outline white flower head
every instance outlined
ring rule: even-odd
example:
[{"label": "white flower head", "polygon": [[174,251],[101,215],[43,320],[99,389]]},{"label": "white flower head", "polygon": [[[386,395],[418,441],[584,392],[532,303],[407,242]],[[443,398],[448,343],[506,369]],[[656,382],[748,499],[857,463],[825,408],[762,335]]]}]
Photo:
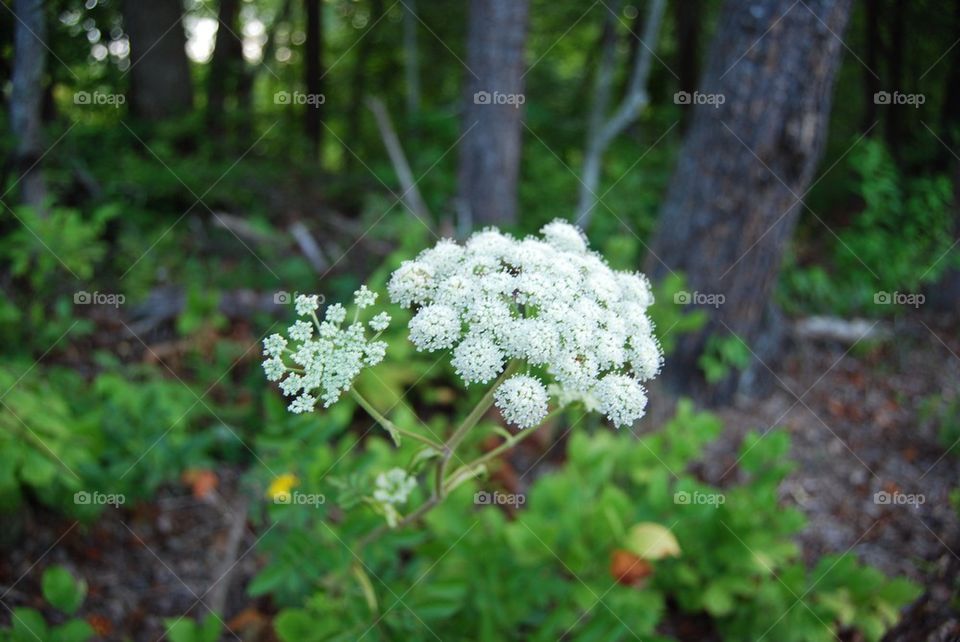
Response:
[{"label": "white flower head", "polygon": [[287,345],[287,340],[282,336],[278,334],[273,334],[266,338],[263,343],[264,348],[263,353],[264,356],[277,357],[283,352]]},{"label": "white flower head", "polygon": [[389,325],[391,318],[389,314],[385,312],[381,312],[372,318],[369,323],[370,328],[378,333],[384,331]]},{"label": "white flower head", "polygon": [[647,401],[646,393],[638,381],[631,377],[619,374],[608,374],[600,380],[595,389],[595,393],[599,403],[599,409],[616,427],[629,426],[642,417],[644,413]]},{"label": "white flower head", "polygon": [[[349,390],[362,369],[379,363],[385,358],[387,343],[368,336],[369,328],[378,333],[386,328],[390,319],[386,313],[377,314],[367,323],[356,320],[345,328],[346,310],[339,302],[328,306],[322,322],[317,319],[315,313],[319,306],[319,296],[299,295],[296,300],[297,313],[311,319],[297,321],[287,329],[288,338],[275,333],[264,341],[264,370],[269,381],[282,381],[279,386],[284,395],[294,398],[287,408],[295,414],[312,411],[320,400],[326,408],[337,401],[343,393]],[[362,285],[355,294],[358,311],[374,303],[377,295]],[[295,371],[283,379],[290,369]],[[293,363],[289,367],[285,359]]]},{"label": "white flower head", "polygon": [[297,295],[295,302],[296,313],[300,316],[307,316],[315,312],[319,307],[319,297],[316,295]]},{"label": "white flower head", "polygon": [[306,341],[312,337],[314,329],[313,323],[301,320],[297,320],[288,330],[288,333],[292,341],[301,342]]},{"label": "white flower head", "polygon": [[[490,227],[473,235],[461,246],[447,239],[400,266],[391,276],[388,291],[393,303],[415,308],[410,325],[410,338],[418,350],[427,351],[452,348],[451,364],[465,384],[488,383],[501,373],[510,360],[544,369],[545,381],[563,393],[557,401],[590,400],[589,406],[602,410],[617,426],[632,422],[643,415],[647,397],[640,383],[657,375],[663,358],[646,311],[653,301],[649,282],[641,273],[613,271],[602,257],[590,249],[583,231],[567,222],[558,219],[541,228],[541,235],[518,239]],[[521,381],[532,395],[533,385],[521,378],[498,394],[517,394]]]},{"label": "white flower head", "polygon": [[369,290],[366,285],[361,285],[359,289],[354,292],[354,302],[357,307],[362,310],[373,305],[377,299],[378,293]]},{"label": "white flower head", "polygon": [[404,504],[416,486],[416,479],[409,475],[403,468],[393,468],[378,475],[375,480],[375,489],[373,495],[374,499],[383,504],[393,506]]},{"label": "white flower head", "polygon": [[475,335],[464,339],[455,349],[451,363],[467,385],[471,383],[487,383],[497,377],[504,368],[504,354],[495,342],[487,336]]},{"label": "white flower head", "polygon": [[420,309],[409,322],[410,339],[419,350],[428,351],[440,350],[449,348],[460,338],[461,322],[458,312],[454,308],[441,304],[430,304]]},{"label": "white flower head", "polygon": [[536,426],[546,417],[548,408],[548,396],[546,388],[540,380],[528,375],[515,375],[502,383],[497,389],[494,394],[495,403],[506,421],[521,428],[528,428]]}]

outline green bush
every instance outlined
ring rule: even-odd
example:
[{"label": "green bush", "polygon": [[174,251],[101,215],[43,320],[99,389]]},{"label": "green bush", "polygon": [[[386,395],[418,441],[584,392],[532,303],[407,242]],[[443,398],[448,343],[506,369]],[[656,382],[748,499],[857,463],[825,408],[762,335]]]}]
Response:
[{"label": "green bush", "polygon": [[[299,443],[303,492],[323,493],[327,502],[314,507],[280,504],[270,506],[271,529],[261,543],[271,562],[250,586],[253,593],[273,592],[287,608],[275,621],[282,640],[404,639],[541,640],[614,640],[638,635],[653,640],[666,612],[706,615],[725,639],[830,640],[842,629],[853,628],[874,641],[896,620],[898,609],[918,595],[918,588],[902,580],[887,580],[878,571],[861,566],[851,557],[825,558],[810,572],[804,566],[793,538],[804,526],[803,514],[780,503],[776,489],[791,468],[784,458],[789,446],[786,434],[750,435],[741,449],[740,484],[730,488],[711,488],[685,471],[723,427],[717,418],[683,403],[663,430],[638,439],[628,432],[574,430],[567,444],[565,466],[539,475],[513,517],[493,506],[468,507],[475,492],[494,490],[486,480],[466,483],[426,517],[426,529],[397,532],[364,550],[362,555],[346,546],[380,519],[370,511],[341,511],[339,504],[350,500],[340,470],[369,487],[372,471],[407,463],[417,452],[411,445],[394,451],[382,437],[368,438],[361,452],[353,435],[341,436],[333,419]],[[679,556],[650,560],[650,578],[625,585],[609,566],[616,551],[637,551],[634,538],[638,527],[672,533],[680,548]]]}]

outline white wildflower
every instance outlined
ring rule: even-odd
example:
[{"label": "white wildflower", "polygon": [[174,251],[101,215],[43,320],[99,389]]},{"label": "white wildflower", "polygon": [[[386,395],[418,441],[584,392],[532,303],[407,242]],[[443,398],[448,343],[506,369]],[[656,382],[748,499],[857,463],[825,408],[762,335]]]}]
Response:
[{"label": "white wildflower", "polygon": [[377,475],[375,482],[374,499],[383,504],[392,506],[404,504],[416,486],[416,479],[409,475],[403,468],[394,468]]},{"label": "white wildflower", "polygon": [[378,293],[369,290],[366,285],[361,285],[359,289],[354,292],[354,302],[358,309],[364,309],[373,305],[377,299]]},{"label": "white wildflower", "polygon": [[528,428],[539,425],[547,414],[548,406],[548,397],[547,390],[539,379],[526,375],[515,375],[502,383],[497,389],[494,396],[496,405],[500,410],[507,422],[516,425],[521,428]]},{"label": "white wildflower", "polygon": [[643,388],[634,378],[625,375],[615,374],[609,374],[601,379],[595,390],[599,405],[599,409],[616,427],[629,426],[643,416],[647,401],[647,397]]},{"label": "white wildflower", "polygon": [[389,314],[385,312],[381,312],[375,316],[368,322],[371,329],[378,333],[384,331],[389,325],[391,318]]},{"label": "white wildflower", "polygon": [[295,414],[299,414],[313,410],[316,403],[316,398],[308,394],[304,393],[295,399],[288,407],[289,411]]},{"label": "white wildflower", "polygon": [[347,312],[343,305],[336,303],[327,307],[325,314],[325,320],[330,323],[335,325],[339,325],[345,320]]},{"label": "white wildflower", "polygon": [[[573,225],[557,219],[542,228],[540,237],[515,238],[490,227],[473,235],[461,246],[447,239],[400,266],[391,277],[388,291],[392,300],[405,307],[418,307],[410,324],[410,339],[420,351],[453,348],[451,363],[465,384],[488,382],[502,372],[509,359],[544,368],[547,379],[561,394],[557,401],[582,400],[602,410],[616,425],[631,423],[643,414],[647,398],[640,383],[658,374],[663,358],[646,311],[653,302],[650,285],[642,273],[613,271],[601,256],[590,249],[585,235]],[[519,384],[515,383],[501,394],[505,395]]]},{"label": "white wildflower", "polygon": [[296,313],[300,316],[307,316],[316,311],[319,307],[319,297],[316,295],[297,295],[295,302]]},{"label": "white wildflower", "polygon": [[264,356],[276,357],[280,355],[287,345],[287,340],[279,334],[273,334],[265,339],[263,343],[264,348],[263,353]]},{"label": "white wildflower", "polygon": [[278,381],[286,371],[285,365],[280,357],[273,357],[264,361],[263,364],[267,380],[273,382]]},{"label": "white wildflower", "polygon": [[311,338],[313,334],[314,328],[313,324],[305,321],[299,320],[292,325],[288,330],[288,334],[293,341],[303,342]]},{"label": "white wildflower", "polygon": [[410,339],[419,350],[431,351],[449,348],[460,338],[461,326],[461,321],[456,310],[443,304],[432,304],[421,308],[409,323]]},{"label": "white wildflower", "polygon": [[493,340],[485,336],[473,335],[464,340],[456,347],[451,363],[467,385],[471,383],[486,383],[494,379],[504,368],[504,354]]}]

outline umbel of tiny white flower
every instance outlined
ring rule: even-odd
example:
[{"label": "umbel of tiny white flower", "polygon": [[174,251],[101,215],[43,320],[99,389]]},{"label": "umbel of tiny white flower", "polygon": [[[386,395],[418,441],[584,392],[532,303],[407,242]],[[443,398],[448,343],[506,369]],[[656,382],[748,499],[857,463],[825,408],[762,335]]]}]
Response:
[{"label": "umbel of tiny white flower", "polygon": [[403,468],[393,468],[385,472],[379,473],[375,480],[375,489],[373,495],[374,499],[382,504],[397,506],[404,504],[416,486],[416,479],[409,475]]},{"label": "umbel of tiny white flower", "polygon": [[[386,343],[377,339],[388,326],[391,318],[384,312],[375,315],[366,326],[359,319],[360,311],[374,304],[377,294],[362,286],[353,295],[357,312],[352,323],[344,327],[347,309],[339,303],[327,306],[322,323],[316,314],[319,309],[319,297],[315,295],[300,295],[296,298],[295,307],[297,314],[308,319],[297,320],[287,331],[288,338],[275,333],[263,341],[264,368],[268,381],[280,381],[279,387],[285,396],[294,397],[287,409],[297,414],[313,410],[319,398],[327,408],[352,386],[354,380],[363,368],[381,363],[385,355]],[[368,337],[368,325],[374,336]]]},{"label": "umbel of tiny white flower", "polygon": [[[644,415],[647,397],[642,383],[658,374],[663,358],[646,310],[654,301],[647,278],[640,273],[612,270],[602,256],[590,250],[585,234],[574,226],[558,219],[541,229],[541,236],[519,239],[490,228],[472,235],[463,246],[446,239],[400,266],[392,275],[387,290],[394,303],[417,309],[409,325],[411,342],[421,351],[452,350],[451,364],[466,385],[494,381],[511,360],[543,368],[560,403],[581,399],[604,414],[615,426],[630,425]],[[500,384],[494,398],[506,421],[523,428],[537,425],[546,415],[548,393],[543,381],[533,374],[518,374]]]}]

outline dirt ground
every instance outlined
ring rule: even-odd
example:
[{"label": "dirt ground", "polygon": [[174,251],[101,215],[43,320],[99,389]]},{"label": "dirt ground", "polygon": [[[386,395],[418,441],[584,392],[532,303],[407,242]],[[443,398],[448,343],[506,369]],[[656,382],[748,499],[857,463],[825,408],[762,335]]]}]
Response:
[{"label": "dirt ground", "polygon": [[[769,374],[776,390],[764,400],[740,399],[731,407],[720,411],[728,432],[712,445],[700,472],[712,484],[735,483],[738,442],[747,431],[784,427],[792,437],[791,456],[798,466],[781,488],[783,501],[799,506],[810,519],[800,539],[808,561],[828,553],[852,552],[891,575],[907,575],[928,589],[887,639],[924,642],[960,640],[956,585],[960,576],[960,520],[947,495],[960,484],[957,444],[951,453],[937,434],[941,422],[923,411],[960,396],[960,341],[955,320],[918,315],[890,327],[895,340],[854,346],[806,341],[792,344],[783,362]],[[42,570],[53,563],[63,563],[87,579],[90,593],[80,614],[97,628],[100,640],[158,640],[166,618],[206,616],[209,607],[223,606],[224,620],[245,640],[269,640],[269,602],[247,598],[244,588],[261,562],[252,548],[257,540],[253,516],[247,512],[250,493],[241,486],[241,471],[221,469],[214,489],[197,497],[195,483],[165,487],[152,503],[106,511],[96,524],[83,526],[36,508],[26,516],[22,540],[0,558],[0,586],[6,606],[41,606],[39,583]],[[0,621],[8,621],[9,613],[0,611]]]}]

